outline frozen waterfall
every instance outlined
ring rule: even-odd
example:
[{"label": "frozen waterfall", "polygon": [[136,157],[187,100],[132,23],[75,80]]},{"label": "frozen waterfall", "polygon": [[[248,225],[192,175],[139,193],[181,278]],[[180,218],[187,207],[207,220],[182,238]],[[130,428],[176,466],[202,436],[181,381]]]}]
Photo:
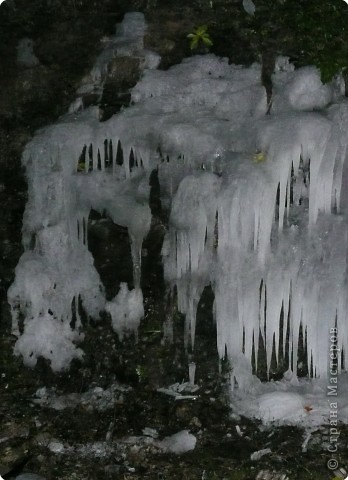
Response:
[{"label": "frozen waterfall", "polygon": [[[338,371],[343,368],[344,352],[348,352],[347,289],[347,207],[342,188],[347,177],[348,105],[339,82],[323,86],[318,71],[313,67],[295,70],[285,61],[272,76],[275,87],[274,107],[267,116],[266,93],[261,84],[261,67],[257,63],[247,68],[228,64],[228,60],[209,55],[192,57],[166,71],[157,70],[150,52],[144,51],[139,33],[145,27],[141,14],[128,14],[108,48],[125,49],[143,60],[144,74],[132,92],[133,105],[102,123],[95,106],[79,113],[67,113],[56,124],[40,130],[26,147],[23,156],[29,184],[29,197],[23,220],[23,241],[25,251],[16,269],[16,278],[8,293],[13,315],[13,332],[18,338],[15,349],[29,366],[34,366],[39,355],[49,359],[54,370],[66,368],[74,357],[82,358],[82,350],[75,345],[83,336],[77,305],[80,301],[88,315],[98,317],[100,311],[107,310],[111,315],[114,330],[122,337],[127,331],[136,331],[144,311],[140,280],[142,242],[150,230],[149,177],[154,168],[158,170],[163,205],[170,210],[169,224],[162,250],[165,279],[172,288],[177,287],[178,309],[186,315],[186,345],[194,346],[197,306],[204,288],[210,284],[215,296],[214,313],[217,330],[217,350],[221,359],[227,354],[232,367],[233,382],[244,390],[253,385],[260,343],[265,347],[268,373],[272,358],[287,354],[290,368],[296,376],[300,340],[310,376],[326,378],[330,364],[331,332],[338,336],[333,345],[341,352],[337,361]],[[107,214],[116,224],[127,227],[131,243],[135,289],[130,291],[125,283],[113,301],[106,302],[102,285],[87,245],[87,221],[91,209]],[[91,75],[93,84],[83,90],[100,85],[110,51],[98,59]],[[119,144],[123,151],[123,163],[116,161]]]}]

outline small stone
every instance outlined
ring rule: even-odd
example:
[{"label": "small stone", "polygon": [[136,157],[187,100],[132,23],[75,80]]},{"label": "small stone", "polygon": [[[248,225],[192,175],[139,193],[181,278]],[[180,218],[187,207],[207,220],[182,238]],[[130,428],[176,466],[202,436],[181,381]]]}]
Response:
[{"label": "small stone", "polygon": [[56,454],[63,453],[64,451],[64,446],[61,442],[55,441],[51,441],[48,446],[51,452],[56,453]]},{"label": "small stone", "polygon": [[142,431],[143,435],[154,438],[156,438],[158,437],[158,433],[157,430],[149,427],[145,427]]},{"label": "small stone", "polygon": [[289,480],[289,479],[286,474],[274,472],[267,470],[263,470],[259,472],[256,478],[256,480]]},{"label": "small stone", "polygon": [[271,449],[270,448],[266,448],[255,452],[251,454],[250,458],[252,461],[256,461],[258,460],[265,455],[272,453]]}]

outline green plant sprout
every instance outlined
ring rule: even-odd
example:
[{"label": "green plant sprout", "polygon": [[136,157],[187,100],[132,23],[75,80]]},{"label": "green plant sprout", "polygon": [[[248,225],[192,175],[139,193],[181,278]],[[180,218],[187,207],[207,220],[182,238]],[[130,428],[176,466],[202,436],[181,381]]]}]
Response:
[{"label": "green plant sprout", "polygon": [[260,150],[253,155],[253,162],[258,164],[264,162],[266,159],[266,154]]},{"label": "green plant sprout", "polygon": [[213,43],[209,34],[207,31],[207,26],[205,25],[201,25],[194,29],[192,33],[188,34],[187,36],[190,40],[190,46],[191,50],[197,49],[200,46],[210,47],[214,44]]},{"label": "green plant sprout", "polygon": [[141,365],[137,365],[135,369],[139,382],[144,382],[147,378],[147,371],[146,367]]},{"label": "green plant sprout", "polygon": [[79,162],[77,168],[77,172],[85,172],[85,163],[83,162]]}]

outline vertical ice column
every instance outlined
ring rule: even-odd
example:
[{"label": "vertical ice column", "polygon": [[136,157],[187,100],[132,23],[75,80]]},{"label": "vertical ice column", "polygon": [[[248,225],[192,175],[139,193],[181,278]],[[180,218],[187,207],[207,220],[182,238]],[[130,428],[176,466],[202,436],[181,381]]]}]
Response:
[{"label": "vertical ice column", "polygon": [[173,200],[170,218],[170,229],[166,237],[163,248],[165,278],[172,286],[177,285],[179,311],[186,314],[185,335],[185,344],[187,345],[189,337],[192,348],[194,343],[197,306],[204,287],[210,283],[210,271],[214,246],[217,198],[220,180],[217,176],[209,173],[197,173],[193,175],[188,175],[183,179]]},{"label": "vertical ice column", "polygon": [[[79,237],[77,220],[88,217],[88,209],[83,207],[79,210],[77,186],[74,175],[81,146],[76,142],[76,138],[84,140],[91,132],[91,125],[82,123],[69,123],[69,116],[58,124],[41,130],[26,147],[22,159],[28,178],[28,200],[23,220],[23,241],[26,250],[20,260],[16,270],[16,278],[8,293],[8,298],[13,310],[13,331],[18,337],[14,351],[22,356],[26,365],[35,366],[38,356],[42,356],[51,362],[52,369],[57,370],[66,369],[73,358],[82,358],[82,351],[76,347],[75,343],[83,339],[78,309],[78,303],[82,305],[88,315],[97,318],[104,305],[103,287],[93,264],[93,259],[86,246],[86,226],[80,225],[82,241]],[[23,330],[18,330],[18,319],[21,315],[23,319]]]}]

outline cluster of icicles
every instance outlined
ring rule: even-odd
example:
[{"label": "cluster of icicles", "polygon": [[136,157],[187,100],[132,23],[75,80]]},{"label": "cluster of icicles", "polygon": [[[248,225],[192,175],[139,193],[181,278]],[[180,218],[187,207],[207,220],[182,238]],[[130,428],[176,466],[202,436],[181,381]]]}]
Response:
[{"label": "cluster of icicles", "polygon": [[[17,268],[16,279],[8,294],[13,314],[13,331],[19,337],[15,349],[28,365],[35,365],[38,356],[48,357],[54,370],[66,368],[74,357],[82,358],[82,351],[74,344],[83,337],[78,305],[82,304],[88,314],[96,317],[105,308],[112,316],[114,328],[121,337],[128,330],[136,330],[143,312],[140,284],[142,243],[150,229],[149,178],[154,169],[158,170],[163,205],[170,209],[169,227],[162,250],[165,280],[177,293],[178,309],[186,315],[186,344],[194,345],[197,307],[204,288],[210,284],[215,296],[214,313],[217,330],[217,349],[221,359],[227,354],[240,387],[245,389],[257,366],[259,345],[264,344],[269,372],[272,356],[278,361],[287,354],[289,367],[296,373],[299,342],[303,341],[309,375],[326,376],[329,361],[330,329],[337,328],[339,351],[347,351],[348,341],[347,302],[347,224],[341,192],[348,140],[348,106],[344,100],[321,114],[300,111],[266,116],[266,95],[260,84],[260,68],[240,69],[210,56],[204,72],[209,89],[213,80],[226,93],[233,78],[251,72],[244,93],[251,89],[258,102],[257,111],[248,110],[238,126],[232,110],[229,123],[219,109],[215,120],[216,104],[203,104],[194,88],[191,97],[176,93],[187,108],[175,110],[175,98],[168,103],[169,91],[160,92],[152,98],[140,98],[137,104],[100,124],[95,108],[63,117],[60,122],[39,132],[26,148],[23,157],[29,184],[29,199],[24,216],[23,241],[26,250]],[[107,215],[117,224],[128,228],[131,244],[135,290],[129,291],[125,285],[113,301],[107,302],[87,244],[87,224],[91,209]],[[193,69],[191,82],[204,63],[199,59],[179,68]],[[261,151],[264,161],[256,165],[252,154]],[[231,71],[231,79],[221,81],[221,77]],[[164,86],[166,72],[159,72]],[[199,112],[192,117],[192,108]]]}]

